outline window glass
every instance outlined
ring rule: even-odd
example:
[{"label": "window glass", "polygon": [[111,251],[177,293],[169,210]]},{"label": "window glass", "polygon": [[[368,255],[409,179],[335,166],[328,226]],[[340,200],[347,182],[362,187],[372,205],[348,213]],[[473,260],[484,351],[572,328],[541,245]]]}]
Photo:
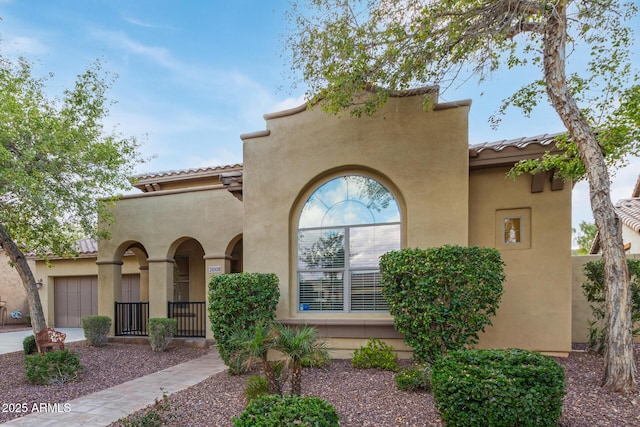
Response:
[{"label": "window glass", "polygon": [[390,191],[376,180],[358,175],[347,175],[330,180],[314,191],[302,208],[298,224],[297,246],[298,294],[299,311],[340,311],[344,312],[387,311],[388,307],[380,290],[379,257],[387,251],[400,249],[401,238],[400,214],[397,202]]}]

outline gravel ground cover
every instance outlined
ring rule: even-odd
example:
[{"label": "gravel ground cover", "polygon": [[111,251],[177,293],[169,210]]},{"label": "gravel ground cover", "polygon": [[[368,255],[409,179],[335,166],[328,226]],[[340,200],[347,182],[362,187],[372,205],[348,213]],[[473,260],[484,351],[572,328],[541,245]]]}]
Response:
[{"label": "gravel ground cover", "polygon": [[[362,370],[351,368],[350,361],[334,360],[325,367],[304,369],[303,394],[318,396],[325,399],[336,407],[342,426],[443,426],[430,394],[397,391],[393,373],[375,370]],[[207,350],[178,348],[162,353],[152,353],[147,345],[120,344],[112,343],[102,348],[91,348],[82,342],[69,344],[69,348],[80,353],[81,362],[86,368],[76,383],[61,386],[39,387],[25,384],[21,353],[0,354],[0,392],[2,402],[63,402],[205,354]],[[628,395],[607,392],[598,386],[602,368],[602,357],[576,350],[567,358],[555,359],[566,368],[567,393],[560,425],[564,427],[619,426],[640,426],[640,398],[639,389]],[[174,418],[168,425],[173,426],[232,426],[231,418],[241,413],[245,405],[243,390],[247,375],[233,376],[221,372],[198,384],[168,397]],[[636,367],[640,367],[640,346],[636,346]],[[10,419],[13,414],[0,414],[0,422]],[[640,371],[635,375],[640,379]]]},{"label": "gravel ground cover", "polygon": [[[23,352],[17,352],[0,355],[0,404],[21,404],[26,403],[29,408],[35,403],[63,403],[81,396],[108,388],[122,383],[193,359],[207,354],[208,349],[203,349],[176,347],[162,353],[151,352],[150,345],[111,343],[104,347],[97,348],[88,346],[85,340],[66,344],[66,348],[79,354],[81,364],[85,367],[77,380],[69,384],[46,386],[30,385],[26,381],[23,365]],[[24,414],[0,409],[0,424]]]}]

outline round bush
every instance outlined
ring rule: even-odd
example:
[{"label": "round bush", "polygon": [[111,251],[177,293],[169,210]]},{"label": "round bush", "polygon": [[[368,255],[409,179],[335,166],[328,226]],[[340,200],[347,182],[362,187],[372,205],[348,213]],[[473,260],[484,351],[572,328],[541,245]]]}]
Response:
[{"label": "round bush", "polygon": [[479,426],[512,427],[556,426],[562,413],[562,400],[565,393],[565,381],[564,368],[549,357],[528,350],[513,349],[509,350],[459,350],[437,360],[432,369],[432,381],[434,398],[443,420],[450,426]]},{"label": "round bush", "polygon": [[90,345],[97,347],[104,346],[106,343],[111,324],[111,320],[108,316],[96,315],[91,315],[82,317],[82,324],[84,332],[84,335]]},{"label": "round bush", "polygon": [[240,416],[233,419],[234,427],[285,427],[289,426],[302,427],[339,427],[339,418],[334,407],[322,399],[315,397],[303,397],[295,395],[266,395],[252,400]]},{"label": "round bush", "polygon": [[491,324],[491,319],[496,313],[503,291],[502,284],[505,278],[501,256],[498,250],[491,248],[452,246],[447,245],[439,248],[419,249],[410,248],[385,253],[380,260],[382,293],[388,303],[397,331],[403,334],[405,342],[413,349],[414,358],[421,362],[429,362],[449,351],[462,349],[478,342],[478,334]]},{"label": "round bush", "polygon": [[399,370],[398,357],[394,351],[393,347],[376,338],[370,338],[365,346],[355,350],[352,360],[352,366],[364,369],[374,368],[396,372]]}]

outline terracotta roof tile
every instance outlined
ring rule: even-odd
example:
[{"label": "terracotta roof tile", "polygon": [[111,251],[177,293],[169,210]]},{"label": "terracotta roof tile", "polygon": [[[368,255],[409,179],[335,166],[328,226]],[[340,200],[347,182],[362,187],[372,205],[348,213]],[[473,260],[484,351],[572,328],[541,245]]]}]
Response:
[{"label": "terracotta roof tile", "polygon": [[96,240],[90,238],[86,238],[80,240],[76,242],[76,250],[81,254],[97,253],[98,249],[98,245]]},{"label": "terracotta roof tile", "polygon": [[156,178],[172,177],[176,177],[180,176],[197,174],[205,172],[221,172],[226,170],[233,169],[241,168],[243,164],[234,164],[232,165],[219,166],[211,167],[205,167],[188,169],[178,170],[163,171],[159,172],[154,172],[146,174],[138,175],[135,178],[139,180],[144,180]]},{"label": "terracotta roof tile", "polygon": [[499,152],[508,147],[515,147],[520,149],[524,149],[533,144],[536,144],[542,146],[552,146],[555,142],[556,137],[566,133],[562,132],[560,133],[548,134],[544,134],[536,136],[519,138],[507,140],[502,140],[491,142],[486,142],[478,144],[470,145],[469,150],[478,153],[488,149]]},{"label": "terracotta roof tile", "polygon": [[625,199],[618,201],[616,207],[616,211],[618,215],[624,224],[631,229],[640,234],[640,198],[634,198],[632,199]]}]

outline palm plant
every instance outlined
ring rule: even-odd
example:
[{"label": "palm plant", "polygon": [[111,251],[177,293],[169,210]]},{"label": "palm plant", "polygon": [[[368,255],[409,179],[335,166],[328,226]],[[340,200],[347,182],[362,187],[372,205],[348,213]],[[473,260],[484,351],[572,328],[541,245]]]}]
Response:
[{"label": "palm plant", "polygon": [[274,347],[277,340],[276,332],[270,322],[260,322],[253,327],[238,331],[232,335],[231,341],[235,350],[231,359],[232,364],[237,367],[242,367],[244,371],[249,369],[257,364],[261,365],[264,375],[267,380],[270,392],[274,394],[282,394],[282,381],[281,377],[282,367],[282,362],[278,361],[269,361],[268,356],[269,350]]},{"label": "palm plant", "polygon": [[318,360],[325,360],[329,358],[329,349],[325,341],[320,340],[316,329],[306,325],[299,328],[295,328],[279,324],[275,324],[276,338],[273,348],[284,354],[284,363],[291,376],[291,393],[294,395],[301,395],[302,373],[302,368],[305,363],[312,363]]}]

